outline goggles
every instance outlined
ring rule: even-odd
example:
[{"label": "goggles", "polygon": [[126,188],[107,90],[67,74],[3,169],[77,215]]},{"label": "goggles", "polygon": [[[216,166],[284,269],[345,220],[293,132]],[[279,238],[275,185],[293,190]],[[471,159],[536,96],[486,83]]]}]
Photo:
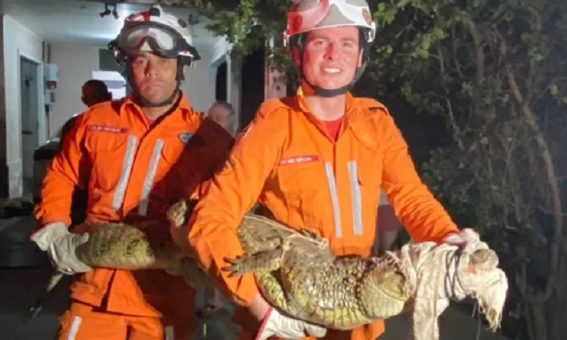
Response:
[{"label": "goggles", "polygon": [[168,26],[154,22],[143,22],[132,24],[120,34],[117,44],[119,48],[126,52],[151,51],[168,58],[174,58],[180,56],[187,56],[193,58],[198,59],[198,54],[192,52],[196,52],[178,32]]}]

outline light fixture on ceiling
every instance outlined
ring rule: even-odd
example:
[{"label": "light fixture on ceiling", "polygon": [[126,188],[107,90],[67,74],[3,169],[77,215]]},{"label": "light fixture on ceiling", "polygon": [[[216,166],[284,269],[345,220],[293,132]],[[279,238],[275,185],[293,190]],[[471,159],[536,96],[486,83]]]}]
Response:
[{"label": "light fixture on ceiling", "polygon": [[[117,5],[116,3],[112,4],[105,3],[104,6],[104,11],[99,13],[100,17],[103,18],[104,16],[112,14],[112,16],[116,19],[120,18],[117,12]],[[112,12],[110,9],[111,5],[113,7]]]}]

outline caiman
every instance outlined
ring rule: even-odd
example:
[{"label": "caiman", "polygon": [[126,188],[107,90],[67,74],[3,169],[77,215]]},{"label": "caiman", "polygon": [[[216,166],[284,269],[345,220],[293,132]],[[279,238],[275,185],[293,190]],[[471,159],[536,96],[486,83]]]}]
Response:
[{"label": "caiman", "polygon": [[[243,219],[237,231],[245,253],[237,259],[228,259],[228,266],[223,269],[235,276],[253,272],[261,292],[269,303],[290,316],[329,328],[350,329],[380,319],[385,319],[408,311],[412,314],[414,339],[433,340],[439,338],[437,318],[448,305],[450,300],[460,301],[468,297],[476,299],[489,322],[491,329],[495,329],[499,326],[507,288],[506,275],[498,267],[498,257],[486,244],[478,240],[478,236],[463,248],[445,244],[438,245],[433,242],[405,245],[400,251],[388,253],[381,257],[335,256],[326,240],[308,231],[298,231],[265,217],[248,214]],[[185,222],[187,207],[184,202],[179,202],[170,208],[169,217],[173,225],[180,225]]]},{"label": "caiman", "polygon": [[[460,301],[467,297],[476,299],[493,329],[499,326],[508,283],[503,272],[498,267],[498,257],[487,245],[477,239],[463,248],[444,244],[438,245],[432,242],[404,245],[400,251],[388,253],[381,257],[335,256],[326,240],[311,232],[295,230],[266,217],[248,214],[243,219],[238,229],[238,234],[245,253],[237,259],[230,259],[225,269],[235,276],[253,272],[261,292],[268,302],[289,316],[329,328],[349,329],[381,319],[385,319],[408,311],[412,314],[414,339],[434,340],[439,338],[437,318],[447,306],[450,299]],[[151,241],[145,233],[134,226],[119,223],[102,225],[93,229],[88,242],[77,249],[78,259],[91,266],[130,269],[165,269],[170,273],[190,277],[190,284],[196,286],[212,284],[209,278],[200,270],[195,261],[183,256],[173,243],[157,244]],[[189,208],[185,200],[175,204],[169,209],[168,218],[171,224],[177,226],[185,225]]]},{"label": "caiman", "polygon": [[[184,255],[176,245],[171,240],[166,242],[154,240],[145,232],[136,226],[124,223],[92,223],[86,222],[76,227],[89,235],[88,241],[78,246],[75,253],[80,261],[94,268],[98,267],[133,270],[160,269],[165,270],[168,274],[183,277],[188,285],[196,289],[211,285],[212,281],[199,267],[193,259]],[[58,272],[51,276],[44,292],[29,309],[27,315],[28,319],[34,318],[41,310],[41,306],[45,297],[57,286],[64,274]]]}]

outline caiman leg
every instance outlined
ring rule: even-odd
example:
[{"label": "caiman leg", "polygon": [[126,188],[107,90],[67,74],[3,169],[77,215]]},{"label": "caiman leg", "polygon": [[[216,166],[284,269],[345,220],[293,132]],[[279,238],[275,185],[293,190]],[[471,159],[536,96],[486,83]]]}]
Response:
[{"label": "caiman leg", "polygon": [[327,248],[329,244],[328,240],[320,236],[319,234],[312,230],[306,229],[302,229],[298,232],[302,235],[310,239],[317,244],[319,248]]},{"label": "caiman leg", "polygon": [[225,259],[230,265],[223,268],[224,271],[229,271],[231,276],[239,276],[248,273],[270,272],[280,268],[284,251],[280,249],[264,251],[249,255],[244,255],[236,259]]},{"label": "caiman leg", "polygon": [[186,201],[182,199],[182,201],[177,202],[170,207],[167,211],[167,217],[169,222],[173,225],[178,228],[182,228],[186,224],[187,216],[188,205]]}]

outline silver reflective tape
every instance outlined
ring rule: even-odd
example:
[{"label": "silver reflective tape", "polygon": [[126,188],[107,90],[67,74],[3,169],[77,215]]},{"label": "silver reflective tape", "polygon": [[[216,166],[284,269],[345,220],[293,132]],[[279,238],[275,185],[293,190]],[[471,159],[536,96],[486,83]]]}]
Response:
[{"label": "silver reflective tape", "polygon": [[175,338],[175,334],[173,326],[167,326],[164,328],[165,336],[165,340],[174,340]]},{"label": "silver reflective tape", "polygon": [[329,162],[325,162],[325,168],[328,181],[329,190],[331,195],[331,199],[333,207],[334,218],[335,222],[335,230],[337,238],[342,238],[343,233],[342,228],[340,208],[336,182],[333,170],[332,164]]},{"label": "silver reflective tape", "polygon": [[69,332],[67,339],[68,340],[74,340],[76,337],[80,326],[82,322],[82,318],[79,316],[74,316],[73,319]]},{"label": "silver reflective tape", "polygon": [[152,189],[154,180],[159,162],[161,155],[165,142],[161,139],[157,139],[156,144],[154,148],[150,162],[150,165],[143,184],[143,189],[142,194],[138,208],[138,214],[142,216],[146,216],[149,202],[149,196]]},{"label": "silver reflective tape", "polygon": [[133,166],[137,143],[138,138],[134,135],[130,135],[128,138],[128,144],[122,170],[120,179],[118,184],[116,190],[112,206],[117,212],[121,208],[124,201],[125,194],[127,185],[128,184],[132,169]]},{"label": "silver reflective tape", "polygon": [[353,215],[354,235],[363,235],[362,212],[362,207],[360,185],[358,179],[358,168],[356,160],[347,162],[347,164],[351,188],[353,209]]}]

